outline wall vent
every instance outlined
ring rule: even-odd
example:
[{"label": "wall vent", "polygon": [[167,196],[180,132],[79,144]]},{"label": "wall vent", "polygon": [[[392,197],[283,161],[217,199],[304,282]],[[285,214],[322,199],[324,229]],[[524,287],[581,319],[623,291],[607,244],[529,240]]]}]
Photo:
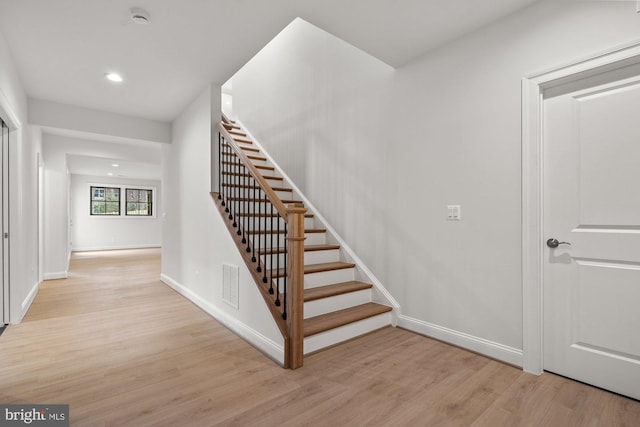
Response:
[{"label": "wall vent", "polygon": [[239,267],[234,265],[227,264],[223,264],[223,301],[237,310],[239,306]]}]

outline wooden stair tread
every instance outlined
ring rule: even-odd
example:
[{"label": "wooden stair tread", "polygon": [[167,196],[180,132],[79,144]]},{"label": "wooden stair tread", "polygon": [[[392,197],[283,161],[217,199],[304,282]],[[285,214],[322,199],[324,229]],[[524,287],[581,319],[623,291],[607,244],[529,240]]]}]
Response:
[{"label": "wooden stair tread", "polygon": [[[248,198],[244,197],[238,198],[231,196],[227,198],[227,200],[232,201],[249,201],[253,202],[255,200],[252,198]],[[281,200],[282,203],[286,205],[287,204],[301,204],[302,202],[303,201],[293,200]],[[263,200],[258,202],[263,203]]]},{"label": "wooden stair tread", "polygon": [[[309,252],[327,250],[335,250],[340,249],[340,245],[320,244],[322,245],[308,245],[304,247],[304,252]],[[259,250],[259,255],[262,255],[276,253],[284,253],[284,247],[277,248],[269,248],[267,249],[263,248]]]},{"label": "wooden stair tread", "polygon": [[304,336],[307,337],[358,321],[366,319],[393,310],[390,307],[375,303],[370,302],[364,304],[309,318],[304,320]]},{"label": "wooden stair tread", "polygon": [[[224,171],[226,172],[222,172],[222,175],[231,176],[248,177],[252,177],[252,175],[247,173],[244,174],[235,172],[230,172]],[[267,180],[272,180],[283,181],[283,177],[280,177],[268,175],[262,175],[263,178]]]},{"label": "wooden stair tread", "polygon": [[264,179],[269,180],[274,180],[283,181],[284,179],[283,177],[279,177],[270,175],[262,175]]},{"label": "wooden stair tread", "polygon": [[233,139],[236,143],[253,144],[253,141],[246,139],[242,139],[238,137],[237,137]]},{"label": "wooden stair tread", "polygon": [[331,250],[340,249],[340,245],[325,244],[321,244],[319,245],[307,245],[304,247],[304,251],[307,252],[318,251],[327,250]]},{"label": "wooden stair tread", "polygon": [[[222,185],[224,186],[236,188],[253,189],[253,185],[236,184],[232,183],[226,183]],[[290,188],[280,187],[272,187],[273,192],[274,191],[281,192],[290,192],[294,191]]]},{"label": "wooden stair tread", "polygon": [[[252,235],[259,234],[278,234],[278,230],[250,230],[249,229],[248,234]],[[305,234],[316,234],[325,233],[327,229],[306,229],[304,230]],[[285,231],[282,227],[279,231],[279,234],[283,234],[286,232]]]},{"label": "wooden stair tread", "polygon": [[256,153],[260,152],[260,150],[256,148],[252,147],[248,147],[243,146],[239,147],[243,150],[252,152],[256,152]]},{"label": "wooden stair tread", "polygon": [[[273,171],[275,170],[275,167],[271,166],[258,165],[254,165],[255,168],[258,169]],[[237,163],[235,162],[223,161],[223,164],[233,166],[237,166]]]},{"label": "wooden stair tread", "polygon": [[241,129],[240,126],[234,124],[228,123],[223,123],[223,126],[228,130],[236,129],[239,130]]},{"label": "wooden stair tread", "polygon": [[[263,161],[267,161],[267,158],[259,156],[250,155],[246,155],[247,158],[254,160]],[[234,153],[224,153],[223,156],[226,157],[236,157],[238,156]]]},{"label": "wooden stair tread", "polygon": [[304,302],[312,301],[335,296],[362,290],[371,289],[372,285],[367,283],[356,281],[350,281],[346,282],[329,285],[306,289],[304,291]]},{"label": "wooden stair tread", "polygon": [[356,264],[339,261],[335,262],[324,263],[305,265],[304,268],[304,273],[309,274],[327,271],[331,271],[335,270],[346,269],[355,267]]},{"label": "wooden stair tread", "polygon": [[247,136],[247,134],[243,132],[232,130],[230,130],[229,133],[231,135],[235,135],[245,137]]},{"label": "wooden stair tread", "polygon": [[[248,213],[238,213],[238,216],[242,217],[246,216],[251,217],[261,217],[274,218],[279,216],[278,214],[262,213],[257,213],[252,212]],[[313,218],[313,214],[305,214],[305,218]]]},{"label": "wooden stair tread", "polygon": [[[334,262],[304,265],[304,274],[310,274],[345,269],[354,268],[355,264],[338,261],[339,262]],[[273,269],[273,278],[283,277],[285,274],[285,270],[286,269],[282,268],[278,270]],[[271,270],[267,273],[271,274]]]}]

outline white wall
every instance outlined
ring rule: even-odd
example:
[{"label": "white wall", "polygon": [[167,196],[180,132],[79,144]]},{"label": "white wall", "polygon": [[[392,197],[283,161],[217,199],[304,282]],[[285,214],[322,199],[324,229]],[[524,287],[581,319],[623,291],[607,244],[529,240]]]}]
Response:
[{"label": "white wall", "polygon": [[9,152],[10,176],[9,191],[10,235],[9,239],[10,251],[10,323],[20,322],[34,298],[38,288],[37,257],[38,252],[37,229],[37,178],[36,156],[41,149],[38,137],[33,135],[28,123],[27,114],[27,98],[4,38],[0,34],[0,114],[8,123],[11,129]]},{"label": "white wall", "polygon": [[[71,238],[72,251],[81,251],[104,250],[155,247],[160,247],[162,243],[160,216],[156,213],[162,211],[161,194],[161,185],[160,181],[80,175],[71,174],[70,212]],[[121,206],[122,216],[90,216],[90,189],[92,185],[102,185],[121,188],[122,202]],[[125,203],[125,188],[153,189],[154,200],[151,217],[134,217],[124,215]]]},{"label": "white wall", "polygon": [[[401,304],[400,325],[512,361],[521,359],[522,342],[520,81],[523,76],[640,38],[640,16],[635,13],[635,2],[542,2],[436,50],[390,74],[351,47],[312,29],[296,26],[266,48],[233,78],[234,111],[350,245]],[[462,205],[462,221],[446,222],[446,204]]]},{"label": "white wall", "polygon": [[[209,194],[211,190],[211,166],[212,118],[220,118],[220,88],[214,85],[206,90],[173,122],[173,139],[171,144],[162,147],[163,169],[163,224],[162,280],[196,303],[206,311],[275,358],[282,362],[282,338],[237,249]],[[240,266],[239,309],[235,309],[222,301],[222,263]],[[217,135],[213,139],[217,145]]]},{"label": "white wall", "polygon": [[171,137],[171,127],[169,123],[95,110],[36,99],[28,99],[29,123],[47,128],[60,129],[66,131],[73,131],[86,134],[86,136],[120,138],[124,140],[135,140],[168,143]]},{"label": "white wall", "polygon": [[126,144],[91,141],[56,135],[43,134],[44,185],[44,279],[50,279],[63,278],[67,276],[69,257],[72,249],[69,222],[69,195],[70,177],[67,166],[67,155],[83,155],[118,160],[157,164],[161,156],[159,147],[164,144],[148,143]]}]

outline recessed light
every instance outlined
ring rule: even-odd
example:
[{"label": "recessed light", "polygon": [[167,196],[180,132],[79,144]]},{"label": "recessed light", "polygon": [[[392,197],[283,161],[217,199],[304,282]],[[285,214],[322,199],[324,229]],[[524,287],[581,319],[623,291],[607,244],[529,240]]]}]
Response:
[{"label": "recessed light", "polygon": [[115,163],[111,165],[113,166],[111,167],[115,167],[115,168],[119,167],[119,164]]},{"label": "recessed light", "polygon": [[108,176],[113,176],[113,173],[107,173]]},{"label": "recessed light", "polygon": [[123,81],[123,80],[122,76],[117,73],[108,73],[104,75],[108,80],[119,83]]}]

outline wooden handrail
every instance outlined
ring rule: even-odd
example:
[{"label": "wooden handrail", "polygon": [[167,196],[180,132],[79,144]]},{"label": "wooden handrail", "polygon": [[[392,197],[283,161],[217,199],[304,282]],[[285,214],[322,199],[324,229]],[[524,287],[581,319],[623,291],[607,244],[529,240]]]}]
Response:
[{"label": "wooden handrail", "polygon": [[223,122],[227,124],[229,124],[233,123],[226,115],[225,113],[222,113],[221,116]]},{"label": "wooden handrail", "polygon": [[288,214],[287,209],[270,185],[263,177],[262,175],[249,159],[232,136],[221,123],[217,123],[217,127],[220,133],[224,138],[226,143],[232,147],[236,155],[241,158],[243,162],[253,177],[260,185],[270,201],[285,221],[288,221]]}]

